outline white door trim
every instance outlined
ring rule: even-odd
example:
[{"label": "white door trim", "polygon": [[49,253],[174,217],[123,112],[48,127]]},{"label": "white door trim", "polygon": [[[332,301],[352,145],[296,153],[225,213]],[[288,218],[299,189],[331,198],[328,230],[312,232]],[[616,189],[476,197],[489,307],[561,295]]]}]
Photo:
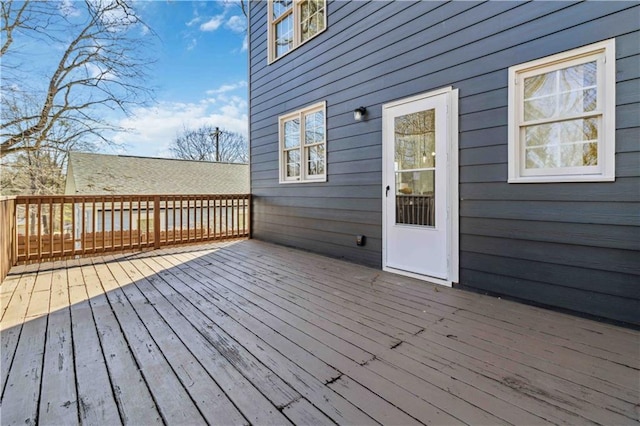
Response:
[{"label": "white door trim", "polygon": [[[458,167],[459,145],[458,137],[459,133],[458,124],[458,90],[451,87],[446,87],[440,89],[395,101],[382,105],[383,112],[389,108],[423,99],[446,94],[447,98],[447,122],[448,126],[447,155],[448,184],[447,201],[447,215],[448,225],[447,246],[448,250],[447,257],[447,279],[441,279],[387,267],[387,233],[385,228],[387,223],[386,194],[386,187],[387,183],[383,180],[382,190],[382,216],[383,236],[382,240],[383,270],[447,286],[459,282],[459,176]],[[383,149],[383,178],[387,176],[389,164],[392,164]]]}]

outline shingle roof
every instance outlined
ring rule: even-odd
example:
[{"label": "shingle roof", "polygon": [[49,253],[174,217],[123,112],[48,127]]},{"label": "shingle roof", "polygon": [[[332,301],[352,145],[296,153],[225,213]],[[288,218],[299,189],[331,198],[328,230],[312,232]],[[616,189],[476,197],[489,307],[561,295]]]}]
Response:
[{"label": "shingle roof", "polygon": [[249,194],[249,166],[245,164],[219,163],[183,160],[72,152],[69,157],[67,180],[65,193],[69,195],[78,194],[207,194]]}]

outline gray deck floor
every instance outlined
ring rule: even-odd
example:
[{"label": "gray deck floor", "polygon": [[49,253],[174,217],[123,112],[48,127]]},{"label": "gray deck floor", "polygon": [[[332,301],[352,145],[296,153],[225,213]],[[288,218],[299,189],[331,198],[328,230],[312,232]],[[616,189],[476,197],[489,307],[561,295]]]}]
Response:
[{"label": "gray deck floor", "polygon": [[640,332],[410,279],[315,255],[251,240],[213,245],[15,267],[1,286],[1,424],[192,424],[428,424],[631,424],[639,421],[639,394]]}]

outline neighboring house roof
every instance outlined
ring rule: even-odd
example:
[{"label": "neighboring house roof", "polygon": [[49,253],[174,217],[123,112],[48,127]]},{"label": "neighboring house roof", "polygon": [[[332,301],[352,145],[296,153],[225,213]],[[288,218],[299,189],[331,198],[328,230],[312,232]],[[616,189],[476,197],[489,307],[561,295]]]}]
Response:
[{"label": "neighboring house roof", "polygon": [[222,163],[116,155],[72,152],[69,156],[65,191],[67,195],[83,194],[90,195],[113,194],[249,194],[249,164]]}]

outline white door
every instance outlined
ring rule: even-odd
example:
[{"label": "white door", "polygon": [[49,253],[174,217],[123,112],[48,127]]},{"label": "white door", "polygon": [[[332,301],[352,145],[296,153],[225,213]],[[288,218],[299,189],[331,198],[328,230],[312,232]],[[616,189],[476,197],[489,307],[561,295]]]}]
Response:
[{"label": "white door", "polygon": [[[453,271],[453,262],[457,271],[457,254],[452,253],[453,247],[457,252],[457,241],[453,244],[453,205],[457,197],[457,173],[451,173],[451,162],[457,167],[457,139],[452,137],[451,101],[458,93],[449,89],[434,95],[427,94],[383,105],[383,228],[383,261],[385,269],[407,274],[440,279],[450,284],[457,272]],[[455,222],[457,226],[457,203],[455,203]],[[455,162],[450,161],[455,154]]]}]

